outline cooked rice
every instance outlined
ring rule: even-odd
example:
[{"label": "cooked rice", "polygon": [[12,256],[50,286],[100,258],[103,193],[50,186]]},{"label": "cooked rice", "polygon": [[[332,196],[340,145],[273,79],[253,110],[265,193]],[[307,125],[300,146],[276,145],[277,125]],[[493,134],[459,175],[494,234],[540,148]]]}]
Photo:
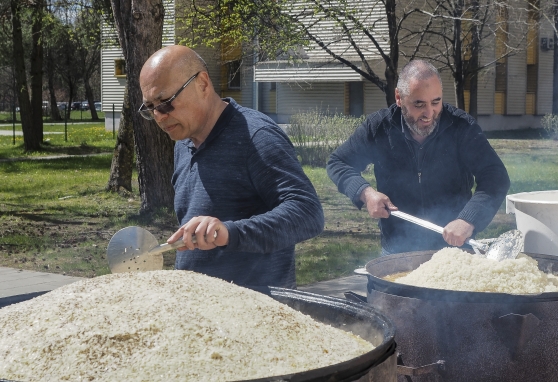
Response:
[{"label": "cooked rice", "polygon": [[395,282],[410,285],[429,288],[448,290],[482,292],[493,292],[515,294],[532,294],[558,291],[558,278],[554,275],[545,273],[539,270],[536,259],[526,256],[521,256],[516,259],[508,259],[501,261],[497,261],[470,254],[459,249],[447,247],[435,253],[430,260],[422,264],[416,269],[407,275],[396,279]]},{"label": "cooked rice", "polygon": [[187,271],[154,271],[137,273],[118,273],[85,280],[64,286],[37,298],[0,309],[0,378],[27,381],[204,381],[252,379],[294,373],[347,361],[373,349],[371,344],[351,334],[321,323],[265,295],[218,279]]}]

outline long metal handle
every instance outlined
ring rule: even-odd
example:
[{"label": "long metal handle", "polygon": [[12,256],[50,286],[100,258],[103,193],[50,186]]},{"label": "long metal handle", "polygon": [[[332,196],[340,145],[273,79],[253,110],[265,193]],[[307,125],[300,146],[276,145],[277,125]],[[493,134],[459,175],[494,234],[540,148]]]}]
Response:
[{"label": "long metal handle", "polygon": [[443,232],[443,227],[437,225],[427,221],[408,214],[400,211],[390,211],[390,214],[394,216],[411,222],[423,227],[439,233],[440,234],[444,233]]},{"label": "long metal handle", "polygon": [[185,246],[184,240],[180,239],[175,242],[171,244],[165,243],[157,246],[147,252],[151,255],[157,254],[174,249],[180,248]]},{"label": "long metal handle", "polygon": [[[390,214],[394,216],[411,222],[423,227],[442,234],[443,232],[443,227],[437,225],[427,221],[408,214],[400,211],[390,211]],[[488,246],[477,241],[469,238],[465,240],[465,244],[466,243],[481,250],[486,251]]]},{"label": "long metal handle", "polygon": [[[165,243],[157,246],[147,252],[150,254],[157,254],[174,249],[175,249],[186,246],[183,240],[184,239],[180,239],[175,242],[171,244]],[[197,240],[195,235],[193,235],[192,238],[192,243],[196,244]],[[217,236],[217,231],[215,231],[213,235],[215,239]]]}]

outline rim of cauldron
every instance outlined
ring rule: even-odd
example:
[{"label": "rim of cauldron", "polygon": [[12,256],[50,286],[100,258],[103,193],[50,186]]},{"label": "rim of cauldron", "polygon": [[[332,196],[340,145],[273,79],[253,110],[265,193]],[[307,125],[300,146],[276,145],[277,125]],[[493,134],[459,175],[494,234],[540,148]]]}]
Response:
[{"label": "rim of cauldron", "polygon": [[[466,303],[533,303],[553,301],[558,301],[558,292],[551,292],[536,294],[515,294],[488,292],[454,291],[412,286],[389,281],[382,278],[388,275],[401,272],[412,271],[424,262],[428,261],[436,251],[415,251],[383,256],[370,261],[366,265],[368,283],[367,288],[369,294],[374,290],[383,293],[416,299]],[[528,253],[526,254],[538,261],[539,269],[546,272],[558,271],[558,256]],[[401,268],[388,267],[388,263],[395,263]],[[391,272],[386,273],[387,268],[391,268]]]},{"label": "rim of cauldron", "polygon": [[[263,378],[244,380],[235,382],[273,382],[278,381],[301,382],[316,382],[320,381],[335,382],[352,381],[364,375],[374,367],[380,364],[395,353],[396,344],[394,339],[395,333],[395,327],[388,317],[370,305],[313,293],[278,287],[249,287],[292,307],[297,304],[312,305],[323,307],[346,314],[358,319],[369,319],[377,317],[373,322],[380,322],[383,335],[383,342],[370,351],[347,361],[320,368],[312,369],[287,375],[273,376]],[[294,307],[299,311],[299,307]]]}]

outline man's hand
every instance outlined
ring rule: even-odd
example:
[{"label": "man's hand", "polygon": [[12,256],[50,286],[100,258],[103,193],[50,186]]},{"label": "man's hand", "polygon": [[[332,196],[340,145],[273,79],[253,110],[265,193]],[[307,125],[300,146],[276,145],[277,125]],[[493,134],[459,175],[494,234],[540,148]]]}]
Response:
[{"label": "man's hand", "polygon": [[[207,250],[222,246],[227,245],[229,240],[229,234],[227,229],[223,223],[217,218],[206,216],[198,216],[193,218],[187,223],[185,224],[167,240],[167,243],[171,244],[182,238],[186,246],[178,248],[178,250],[195,249]],[[196,242],[194,244],[192,240],[195,235]]]},{"label": "man's hand", "polygon": [[449,244],[453,246],[459,247],[464,244],[466,239],[470,237],[473,233],[475,227],[471,224],[461,219],[457,219],[452,221],[445,226],[443,232],[443,237],[445,241]]},{"label": "man's hand", "polygon": [[369,214],[373,218],[388,218],[390,215],[388,211],[393,211],[397,210],[397,209],[386,195],[375,190],[371,187],[367,187],[360,195],[360,199],[365,205]]}]

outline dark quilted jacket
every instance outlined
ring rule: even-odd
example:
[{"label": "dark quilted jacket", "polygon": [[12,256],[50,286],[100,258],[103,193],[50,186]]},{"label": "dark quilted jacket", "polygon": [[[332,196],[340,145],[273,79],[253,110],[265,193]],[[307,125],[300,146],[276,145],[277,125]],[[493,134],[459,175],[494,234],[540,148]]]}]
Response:
[{"label": "dark quilted jacket", "polygon": [[[401,109],[395,105],[371,114],[352,136],[331,155],[327,167],[328,174],[340,191],[349,197],[359,209],[363,204],[359,199],[361,191],[369,184],[360,174],[369,164],[373,164],[378,191],[387,195],[399,210],[443,226],[453,220],[460,218],[475,225],[475,232],[482,231],[491,221],[504,199],[510,184],[507,172],[502,162],[485,137],[480,127],[469,114],[445,103],[436,135],[425,143],[422,149],[426,151],[422,165],[419,169],[414,153],[402,130],[401,121]],[[448,245],[441,235],[395,217],[379,221],[382,237],[382,245],[388,252],[395,253],[420,250],[439,249]],[[471,191],[477,182],[474,195]]]}]

